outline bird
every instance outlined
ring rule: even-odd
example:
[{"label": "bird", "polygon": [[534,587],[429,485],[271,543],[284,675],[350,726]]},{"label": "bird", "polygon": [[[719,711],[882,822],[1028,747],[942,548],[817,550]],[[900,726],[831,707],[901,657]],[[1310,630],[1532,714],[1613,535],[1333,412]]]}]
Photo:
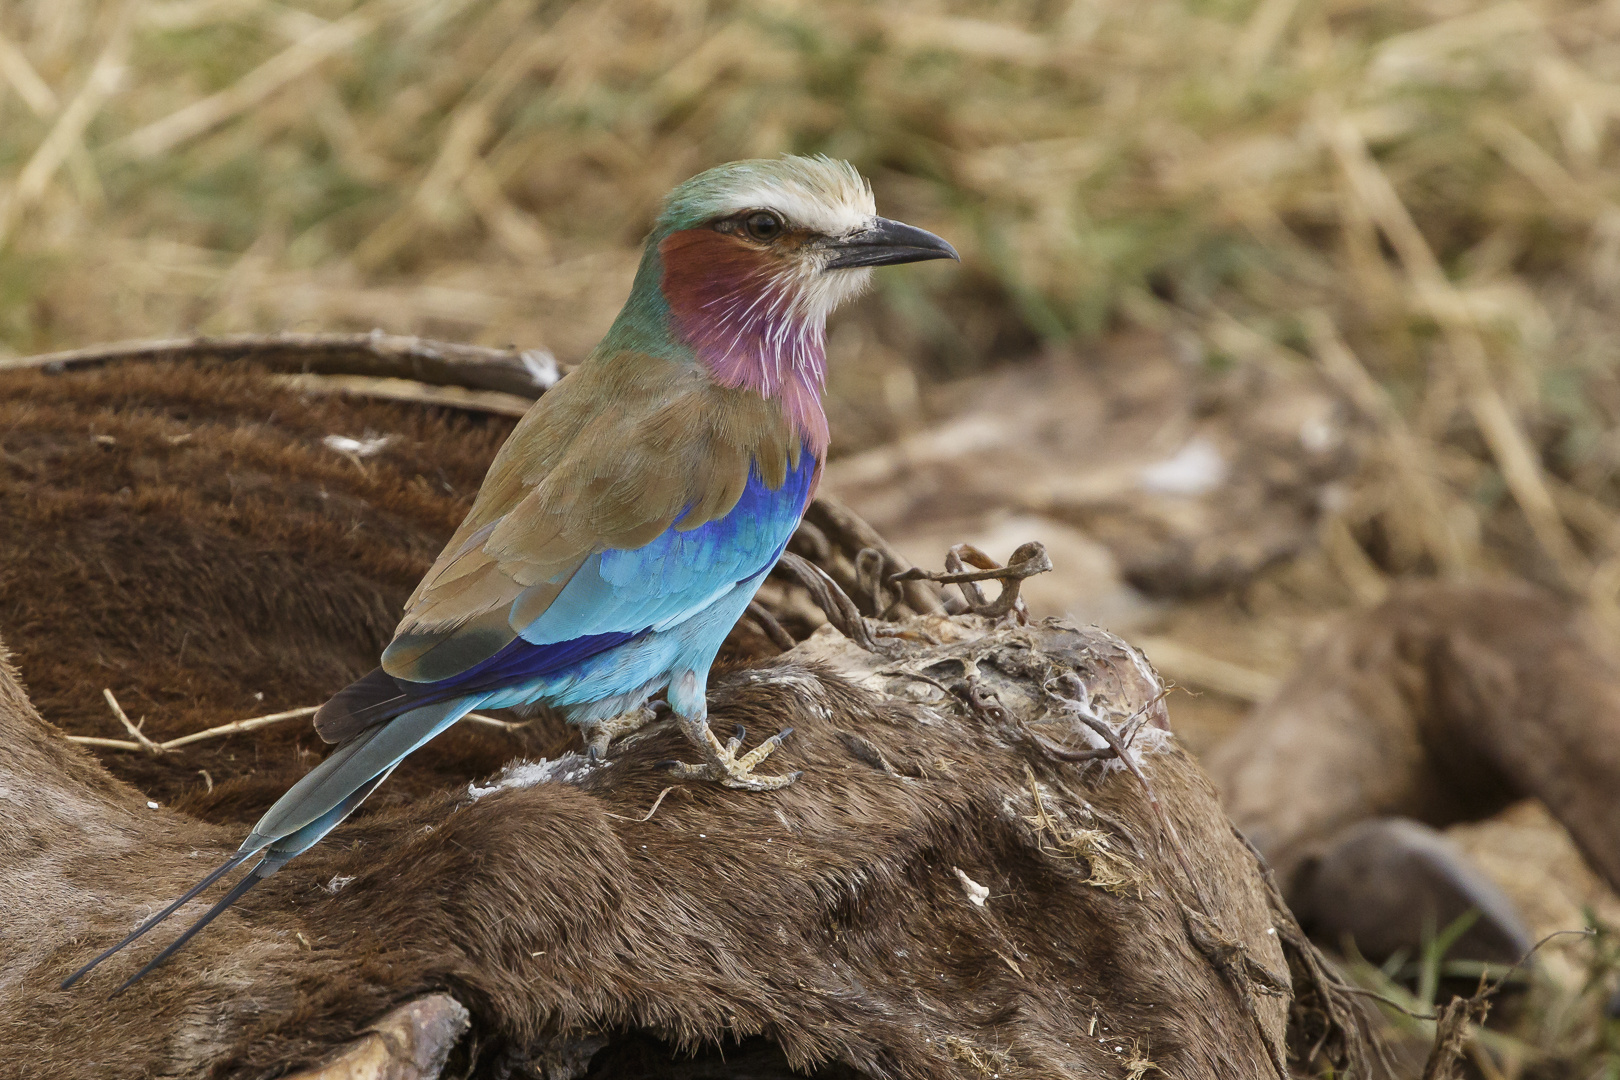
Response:
[{"label": "bird", "polygon": [[648,702],[660,694],[700,761],[665,763],[678,776],[756,792],[781,788],[800,775],[762,776],[754,771],[792,731],[784,729],[745,754],[743,730],[722,743],[707,724],[707,673],[724,639],[784,551],[818,485],[830,438],[823,403],[826,317],[868,285],[873,267],[959,257],[952,245],[931,232],[877,215],[872,188],[851,164],[824,156],[785,156],[725,163],[689,179],[667,194],[649,234],[626,302],[598,346],[527,411],[497,454],[465,518],[413,593],[378,667],[338,692],[315,713],[315,731],[336,748],[271,806],[226,863],[63,981],[65,990],[242,864],[259,859],[221,899],[114,992],[118,994],[170,958],[212,920],[347,818],[403,760],[474,710],[547,705],[581,728],[592,757],[656,717]]}]

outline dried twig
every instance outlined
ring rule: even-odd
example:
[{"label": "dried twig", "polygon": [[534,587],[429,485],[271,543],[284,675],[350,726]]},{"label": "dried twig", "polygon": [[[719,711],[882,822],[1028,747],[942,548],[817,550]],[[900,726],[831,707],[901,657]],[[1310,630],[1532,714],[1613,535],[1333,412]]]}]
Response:
[{"label": "dried twig", "polygon": [[507,721],[476,712],[469,712],[463,719],[488,726],[492,726],[508,731],[513,731],[525,728],[529,725],[530,721]]},{"label": "dried twig", "polygon": [[173,749],[199,742],[231,734],[254,730],[277,723],[310,715],[317,711],[318,707],[304,707],[228,723],[188,735],[179,737],[162,744],[165,749]]},{"label": "dried twig", "polygon": [[155,742],[145,735],[139,726],[131,721],[109,688],[103,688],[103,695],[114,714],[129,733],[134,737],[137,747],[155,755],[165,753],[166,747]]},{"label": "dried twig", "polygon": [[[120,750],[145,750],[151,753],[163,753],[196,743],[233,734],[251,731],[285,721],[309,716],[318,711],[319,706],[304,707],[231,722],[159,743],[154,742],[142,734],[137,726],[131,723],[108,689],[103,692],[118,717],[138,741],[134,741],[75,735],[65,736],[68,740],[81,745]],[[463,719],[507,730],[514,730],[527,726],[527,722],[511,722],[477,713],[470,713]]]},{"label": "dried twig", "polygon": [[[924,580],[944,584],[956,584],[962,591],[972,612],[990,618],[1000,618],[1020,608],[1019,593],[1023,579],[1052,570],[1052,564],[1043,544],[1033,540],[1015,550],[1007,566],[1002,566],[971,545],[959,544],[952,548],[947,558],[947,573],[940,573],[914,568],[890,576],[889,580],[894,582]],[[992,579],[1002,581],[1001,592],[994,601],[987,601],[974,583]],[[952,569],[953,560],[958,568],[963,561],[980,568],[975,571]]]},{"label": "dried twig", "polygon": [[144,749],[140,743],[128,740],[89,736],[65,735],[66,740],[80,745],[100,748],[139,751]]}]

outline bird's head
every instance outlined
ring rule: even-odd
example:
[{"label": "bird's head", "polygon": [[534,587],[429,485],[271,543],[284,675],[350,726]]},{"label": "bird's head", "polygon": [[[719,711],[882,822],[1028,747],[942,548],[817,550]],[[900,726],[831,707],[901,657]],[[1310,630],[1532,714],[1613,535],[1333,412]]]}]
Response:
[{"label": "bird's head", "polygon": [[958,256],[950,244],[929,232],[877,216],[871,189],[850,164],[823,157],[738,161],[714,168],[683,183],[667,197],[651,238],[643,268],[667,305],[671,329],[725,385],[746,386],[771,396],[790,381],[809,380],[818,388],[823,377],[825,320],[832,310],[864,289],[873,267]]}]

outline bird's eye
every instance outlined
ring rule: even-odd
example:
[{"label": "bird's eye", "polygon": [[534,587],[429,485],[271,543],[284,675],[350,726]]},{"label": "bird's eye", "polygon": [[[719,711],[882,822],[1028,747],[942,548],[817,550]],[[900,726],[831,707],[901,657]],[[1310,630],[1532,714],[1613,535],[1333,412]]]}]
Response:
[{"label": "bird's eye", "polygon": [[769,241],[779,237],[785,226],[780,216],[770,211],[760,210],[749,213],[742,223],[749,237],[757,241]]}]

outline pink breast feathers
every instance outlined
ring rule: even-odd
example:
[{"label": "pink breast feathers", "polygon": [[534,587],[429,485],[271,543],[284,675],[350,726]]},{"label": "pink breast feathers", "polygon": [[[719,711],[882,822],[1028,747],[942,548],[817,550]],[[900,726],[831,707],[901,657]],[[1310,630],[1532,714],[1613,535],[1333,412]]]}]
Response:
[{"label": "pink breast feathers", "polygon": [[745,388],[778,401],[818,460],[824,459],[829,436],[820,398],[825,372],[824,315],[811,309],[802,294],[801,271],[791,260],[753,249],[738,238],[700,227],[672,233],[658,246],[663,263],[662,292],[672,312],[675,331],[694,351],[718,384],[731,388]]}]

